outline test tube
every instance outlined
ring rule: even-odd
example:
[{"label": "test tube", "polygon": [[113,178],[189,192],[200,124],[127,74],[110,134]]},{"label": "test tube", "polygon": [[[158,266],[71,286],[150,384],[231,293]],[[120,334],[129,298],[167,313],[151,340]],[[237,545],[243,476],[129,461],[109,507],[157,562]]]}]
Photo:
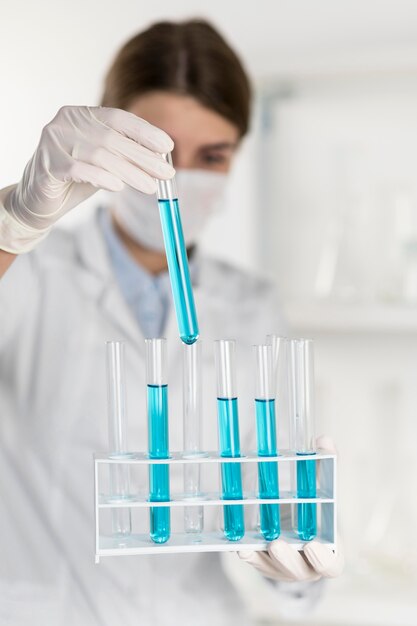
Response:
[{"label": "test tube", "polygon": [[270,345],[272,349],[272,360],[275,383],[275,399],[279,393],[279,371],[280,361],[282,357],[282,354],[286,340],[287,339],[278,335],[272,334],[271,335],[267,335],[266,340],[267,345]]},{"label": "test tube", "polygon": [[[215,344],[215,358],[217,377],[217,401],[220,456],[225,457],[240,457],[240,451],[236,373],[235,341],[217,340]],[[242,490],[241,467],[240,463],[221,463],[222,499],[233,500],[239,500],[243,498]],[[244,522],[244,513],[242,504],[224,506],[224,533],[226,538],[231,541],[239,541],[245,534]]]},{"label": "test tube", "polygon": [[[168,180],[157,180],[157,195],[164,241],[171,285],[180,338],[185,344],[192,344],[197,340],[199,333],[196,311],[189,270],[187,253],[185,245],[175,178]],[[162,156],[172,165],[171,152]]]},{"label": "test tube", "polygon": [[[130,455],[127,451],[127,432],[126,399],[125,367],[124,356],[124,343],[120,341],[108,341],[106,346],[108,416],[108,431],[110,455],[114,458],[122,458]],[[125,464],[110,464],[110,487],[112,500],[122,500],[130,497],[129,478],[129,467]],[[129,535],[131,531],[131,510],[127,508],[112,508],[112,527],[114,535]]]},{"label": "test tube", "polygon": [[[162,338],[145,340],[146,350],[147,409],[148,419],[148,440],[149,458],[154,459],[169,459],[168,405],[167,364],[167,350],[166,339]],[[169,464],[149,464],[149,497],[151,502],[168,502],[170,498],[169,477]],[[150,508],[150,537],[156,543],[164,543],[170,538],[170,511],[168,506]]]},{"label": "test tube", "polygon": [[[201,455],[201,428],[202,406],[202,342],[199,340],[193,344],[183,344],[183,444],[184,454],[190,457]],[[200,464],[184,464],[184,490],[187,497],[198,497],[200,493]],[[203,506],[193,506],[184,508],[184,528],[187,533],[201,533],[203,529]]]},{"label": "test tube", "polygon": [[[292,439],[292,447],[298,455],[316,455],[314,424],[314,370],[313,341],[306,339],[293,339],[290,343],[290,395]],[[297,485],[297,498],[316,498],[316,460],[303,460],[296,463]],[[297,508],[297,533],[302,540],[309,541],[317,536],[317,505],[312,503],[298,503]]]},{"label": "test tube", "polygon": [[[272,347],[268,345],[255,345],[254,349],[255,365],[255,397],[258,455],[264,457],[277,456],[276,418],[275,405],[275,392],[276,382],[274,374]],[[260,462],[258,466],[259,497],[264,499],[279,498],[278,467],[276,462]],[[280,513],[278,504],[260,504],[261,533],[268,542],[280,537]]]},{"label": "test tube", "polygon": [[[289,367],[290,340],[285,337],[274,334],[266,336],[266,344],[271,346],[275,385],[275,407],[278,423],[283,424],[288,424],[290,411],[289,406],[289,385],[288,381]],[[291,447],[289,439],[289,429],[285,428],[278,432],[278,448],[285,448],[287,449]],[[295,475],[295,467],[292,463],[290,466],[290,473]]]}]

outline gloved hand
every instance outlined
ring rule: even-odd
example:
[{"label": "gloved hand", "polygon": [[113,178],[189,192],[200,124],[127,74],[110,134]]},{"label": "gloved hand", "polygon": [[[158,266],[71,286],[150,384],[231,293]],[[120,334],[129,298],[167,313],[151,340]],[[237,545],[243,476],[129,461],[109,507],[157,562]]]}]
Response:
[{"label": "gloved hand", "polygon": [[297,551],[282,539],[277,539],[269,544],[267,552],[253,552],[241,551],[237,554],[244,561],[251,564],[265,576],[274,580],[291,582],[296,581],[316,581],[323,577],[330,578],[339,576],[343,572],[344,560],[339,546],[336,556],[329,547],[314,540],[305,545],[303,552]]},{"label": "gloved hand", "polygon": [[18,253],[30,250],[49,232],[51,226],[64,214],[101,188],[111,191],[120,191],[125,184],[150,195],[157,190],[154,178],[170,179],[176,171],[157,153],[165,153],[173,149],[173,142],[166,133],[134,115],[123,110],[99,107],[66,106],[60,109],[54,119],[43,129],[38,147],[26,167],[22,178],[18,185],[6,188],[0,192],[0,248],[9,252]]},{"label": "gloved hand", "polygon": [[[323,577],[328,578],[337,577],[342,573],[344,566],[344,556],[339,542],[337,555],[329,547],[314,540],[305,544],[302,553],[297,550],[280,538],[269,543],[267,552],[239,551],[238,555],[244,561],[251,564],[265,576],[274,580],[290,582],[297,581],[316,581]],[[336,450],[333,441],[328,437],[322,436],[317,439],[317,447],[330,453],[335,454]]]}]

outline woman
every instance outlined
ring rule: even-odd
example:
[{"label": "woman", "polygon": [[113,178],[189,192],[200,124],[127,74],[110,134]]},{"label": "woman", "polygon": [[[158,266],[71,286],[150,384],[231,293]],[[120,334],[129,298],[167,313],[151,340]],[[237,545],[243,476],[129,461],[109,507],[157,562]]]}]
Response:
[{"label": "woman", "polygon": [[[197,243],[206,221],[221,202],[223,189],[235,153],[249,126],[250,85],[236,54],[210,25],[201,21],[156,24],[127,43],[118,54],[106,78],[102,107],[64,107],[44,129],[38,147],[19,183],[0,192],[0,264],[3,272],[14,263],[0,284],[1,320],[2,491],[5,501],[1,539],[1,592],[8,623],[56,625],[213,624],[244,623],[242,602],[222,570],[217,553],[104,560],[97,568],[92,561],[93,530],[91,452],[106,449],[104,342],[115,337],[127,340],[128,403],[130,447],[144,450],[146,439],[144,408],[144,337],[166,335],[169,343],[170,419],[170,449],[180,449],[181,383],[177,365],[181,350],[172,309],[167,268],[155,198],[156,180],[172,178],[174,171],[159,155],[172,149],[196,302],[205,348],[205,387],[204,444],[207,449],[216,449],[215,400],[211,340],[232,335],[240,344],[241,434],[242,448],[248,448],[254,433],[249,346],[269,332],[280,332],[281,325],[271,285],[223,264],[200,256]],[[313,542],[303,557],[280,540],[271,544],[270,553],[240,555],[277,583],[277,603],[293,592],[283,581],[314,581],[335,574],[338,568],[332,554]],[[57,220],[100,188],[110,192],[90,220],[72,232],[52,229]],[[302,603],[317,594],[317,582],[305,582],[296,593]]]}]

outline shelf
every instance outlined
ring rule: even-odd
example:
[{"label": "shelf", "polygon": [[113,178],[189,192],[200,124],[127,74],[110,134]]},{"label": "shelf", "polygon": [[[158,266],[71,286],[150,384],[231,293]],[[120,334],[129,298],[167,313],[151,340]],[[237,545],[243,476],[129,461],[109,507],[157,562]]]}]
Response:
[{"label": "shelf", "polygon": [[303,331],[322,333],[375,333],[402,333],[417,334],[417,306],[402,303],[370,304],[359,304],[325,301],[302,300],[298,301],[289,301],[284,307],[285,313],[291,326],[295,332]]},{"label": "shelf", "polygon": [[219,498],[217,493],[211,493],[196,497],[188,498],[183,494],[172,495],[171,500],[166,502],[151,502],[145,497],[137,496],[120,500],[116,500],[105,494],[100,494],[98,501],[98,508],[131,508],[142,507],[146,508],[155,507],[173,507],[196,506],[211,506],[236,505],[241,504],[248,505],[271,504],[281,504],[314,503],[318,504],[327,503],[333,503],[335,500],[327,493],[321,490],[317,490],[317,498],[298,498],[291,492],[283,491],[280,498],[262,499],[257,497],[256,494],[248,494],[243,500],[224,500]]},{"label": "shelf", "polygon": [[[243,550],[252,550],[257,551],[266,550],[268,545],[260,533],[254,532],[247,532],[241,540],[234,542],[226,540],[223,534],[219,532],[208,532],[200,535],[190,533],[183,533],[173,534],[165,544],[154,544],[147,534],[131,535],[125,537],[105,536],[100,535],[96,555],[96,563],[103,556],[125,556],[132,555],[201,552],[226,552]],[[305,542],[301,542],[292,532],[282,532],[280,537],[292,545],[298,550],[303,550]],[[319,540],[334,550],[334,544]]]},{"label": "shelf", "polygon": [[316,454],[312,455],[296,455],[292,452],[284,449],[279,455],[268,457],[260,457],[255,453],[250,452],[239,457],[222,457],[215,451],[206,452],[203,454],[190,457],[182,452],[171,452],[169,458],[165,459],[150,459],[147,453],[141,452],[133,452],[120,456],[114,456],[107,453],[99,453],[94,455],[94,459],[96,463],[115,464],[181,464],[230,463],[264,462],[274,462],[297,461],[307,460],[316,461],[324,459],[334,459],[335,455],[318,450]]}]

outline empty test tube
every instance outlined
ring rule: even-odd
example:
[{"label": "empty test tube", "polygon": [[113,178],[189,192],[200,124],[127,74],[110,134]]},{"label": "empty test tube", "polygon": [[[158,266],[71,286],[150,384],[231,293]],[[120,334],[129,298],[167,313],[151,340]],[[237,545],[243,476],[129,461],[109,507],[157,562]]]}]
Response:
[{"label": "empty test tube", "polygon": [[[293,339],[290,343],[290,373],[289,377],[290,387],[291,428],[292,449],[298,454],[315,456],[316,451],[314,425],[314,374],[313,341],[305,339]],[[316,460],[302,460],[296,462],[297,486],[297,498],[316,498]],[[297,534],[303,541],[309,541],[315,538],[317,534],[317,505],[313,503],[299,504],[297,506]]]},{"label": "empty test tube", "polygon": [[[178,327],[181,340],[187,344],[192,344],[197,340],[199,333],[196,311],[189,270],[187,253],[185,245],[175,178],[168,180],[157,180],[157,195],[170,279]],[[166,153],[163,157],[172,165],[171,153]]]},{"label": "empty test tube", "polygon": [[[264,457],[276,456],[277,452],[275,398],[276,381],[274,376],[275,372],[273,365],[272,350],[271,345],[258,345],[254,347],[255,365],[255,397],[258,455]],[[264,499],[279,498],[278,467],[276,462],[260,462],[258,466],[259,497]],[[261,533],[268,542],[280,537],[280,513],[278,504],[260,504]]]},{"label": "empty test tube", "polygon": [[[240,457],[240,450],[236,372],[235,341],[219,340],[215,342],[215,357],[217,377],[217,393],[218,423],[220,456],[225,457]],[[243,496],[242,490],[241,467],[240,463],[232,462],[230,463],[221,463],[222,497],[227,500],[241,500]],[[243,504],[224,505],[224,533],[227,539],[231,541],[241,540],[245,533]]]},{"label": "empty test tube", "polygon": [[[110,455],[114,458],[122,458],[129,455],[127,449],[126,388],[124,354],[124,343],[119,341],[111,341],[106,343],[107,386],[108,408],[108,431]],[[129,467],[125,464],[114,463],[110,465],[110,487],[112,499],[119,500],[130,498],[129,477]],[[127,535],[131,533],[131,512],[129,508],[112,508],[112,523],[113,533],[117,535]]]},{"label": "empty test tube", "polygon": [[275,398],[278,398],[281,402],[280,394],[281,396],[282,390],[280,387],[280,368],[282,371],[283,359],[283,353],[285,349],[286,344],[288,340],[284,337],[277,335],[273,334],[271,335],[267,335],[266,339],[266,343],[271,346],[272,352],[272,359],[275,383]]},{"label": "empty test tube", "polygon": [[[184,454],[191,457],[201,455],[201,430],[202,408],[202,344],[200,340],[190,345],[183,344],[183,444]],[[184,490],[187,497],[196,497],[200,495],[200,464],[184,464]],[[184,507],[184,527],[186,532],[193,533],[201,533],[203,529],[203,506],[198,506]]]},{"label": "empty test tube", "polygon": [[[278,433],[278,448],[287,449],[291,448],[290,435],[290,430],[287,426],[290,421],[289,377],[290,345],[290,340],[285,337],[274,334],[266,336],[266,344],[271,345],[274,373],[274,377],[276,384],[275,401],[275,407],[278,423],[285,426]],[[291,484],[295,484],[295,464],[291,463],[289,469],[291,477]]]},{"label": "empty test tube", "polygon": [[[168,406],[167,363],[166,338],[145,339],[146,351],[147,408],[148,420],[148,440],[149,458],[154,459],[167,459],[169,455]],[[149,464],[149,497],[151,502],[168,502],[170,498],[169,477],[169,464]],[[150,508],[150,537],[156,543],[165,543],[170,537],[170,510],[168,506]]]}]

